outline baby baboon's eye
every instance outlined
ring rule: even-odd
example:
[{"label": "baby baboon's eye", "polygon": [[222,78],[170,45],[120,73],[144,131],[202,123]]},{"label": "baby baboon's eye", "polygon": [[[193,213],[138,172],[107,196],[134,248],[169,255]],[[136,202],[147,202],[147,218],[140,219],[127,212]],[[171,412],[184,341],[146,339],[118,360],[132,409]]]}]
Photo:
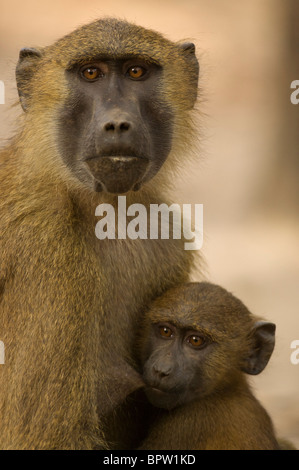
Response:
[{"label": "baby baboon's eye", "polygon": [[173,336],[173,332],[168,326],[164,326],[162,325],[160,326],[159,327],[159,332],[162,337],[169,338]]},{"label": "baby baboon's eye", "polygon": [[187,344],[188,342],[190,346],[196,349],[199,349],[205,346],[206,342],[206,340],[202,337],[198,335],[189,335],[187,339]]}]

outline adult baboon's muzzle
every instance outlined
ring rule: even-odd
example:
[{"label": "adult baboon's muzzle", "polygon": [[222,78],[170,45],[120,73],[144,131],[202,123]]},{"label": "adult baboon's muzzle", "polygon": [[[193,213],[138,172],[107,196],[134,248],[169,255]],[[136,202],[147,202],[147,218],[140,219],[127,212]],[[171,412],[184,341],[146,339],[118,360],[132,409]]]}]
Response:
[{"label": "adult baboon's muzzle", "polygon": [[139,189],[149,164],[149,160],[147,158],[131,156],[101,156],[86,160],[89,169],[96,180],[101,186],[97,187],[97,191],[103,190],[115,194],[125,193],[131,190],[135,191]]}]

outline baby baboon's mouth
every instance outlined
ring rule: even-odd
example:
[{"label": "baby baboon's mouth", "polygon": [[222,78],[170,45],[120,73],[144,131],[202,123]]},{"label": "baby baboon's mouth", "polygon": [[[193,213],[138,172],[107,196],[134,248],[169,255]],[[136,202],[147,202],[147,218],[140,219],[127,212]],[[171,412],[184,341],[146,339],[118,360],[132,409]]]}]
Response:
[{"label": "baby baboon's mouth", "polygon": [[158,388],[152,387],[147,387],[145,390],[146,395],[149,401],[155,406],[159,408],[170,409],[168,410],[175,408],[179,403],[180,402],[178,393],[175,392],[165,391]]}]

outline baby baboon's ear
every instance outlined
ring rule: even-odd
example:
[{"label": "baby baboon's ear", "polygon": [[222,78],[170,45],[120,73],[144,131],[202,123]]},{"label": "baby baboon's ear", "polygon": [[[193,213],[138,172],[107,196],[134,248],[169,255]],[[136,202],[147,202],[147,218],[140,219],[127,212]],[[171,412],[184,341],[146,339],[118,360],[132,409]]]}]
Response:
[{"label": "baby baboon's ear", "polygon": [[275,343],[275,336],[276,324],[264,321],[256,321],[251,331],[250,336],[252,340],[252,346],[247,357],[245,359],[242,369],[245,372],[252,375],[256,375],[263,371],[267,364],[271,356],[274,349]]}]

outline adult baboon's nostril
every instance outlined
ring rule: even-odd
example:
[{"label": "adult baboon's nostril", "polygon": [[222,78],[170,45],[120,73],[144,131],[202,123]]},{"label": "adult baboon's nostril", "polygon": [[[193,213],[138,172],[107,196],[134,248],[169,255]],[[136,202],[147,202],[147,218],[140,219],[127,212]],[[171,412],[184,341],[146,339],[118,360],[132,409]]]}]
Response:
[{"label": "adult baboon's nostril", "polygon": [[113,121],[109,122],[104,125],[104,129],[107,131],[117,131],[124,132],[129,130],[130,128],[130,123],[126,121],[118,122]]},{"label": "adult baboon's nostril", "polygon": [[129,130],[130,126],[131,125],[127,122],[122,122],[120,125],[120,129],[121,131],[125,131]]},{"label": "adult baboon's nostril", "polygon": [[115,130],[115,126],[113,122],[110,122],[106,124],[105,125],[104,127],[106,131],[113,131]]}]

